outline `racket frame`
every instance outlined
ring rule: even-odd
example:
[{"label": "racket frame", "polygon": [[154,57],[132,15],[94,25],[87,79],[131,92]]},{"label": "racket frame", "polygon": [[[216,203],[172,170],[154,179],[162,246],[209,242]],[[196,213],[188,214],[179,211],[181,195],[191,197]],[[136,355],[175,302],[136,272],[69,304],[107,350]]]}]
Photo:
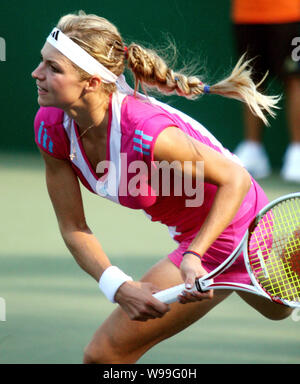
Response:
[{"label": "racket frame", "polygon": [[[214,270],[210,272],[201,278],[196,280],[195,285],[198,291],[203,292],[207,291],[211,289],[227,289],[238,290],[246,292],[254,293],[270,300],[272,300],[271,296],[265,291],[262,288],[257,281],[251,269],[247,251],[249,233],[248,229],[237,247],[229,257],[221,264]],[[253,286],[247,284],[235,282],[214,282],[213,280],[216,276],[220,275],[229,268],[236,260],[241,254],[242,252],[243,254],[245,265]]]},{"label": "racket frame", "polygon": [[[279,203],[288,199],[295,198],[300,198],[300,192],[296,192],[278,198],[272,201],[262,208],[253,220],[239,244],[229,257],[215,269],[202,277],[196,280],[194,286],[188,291],[197,291],[204,292],[213,289],[222,289],[237,290],[252,293],[265,298],[271,301],[286,305],[293,308],[300,307],[300,302],[289,301],[269,294],[260,284],[256,278],[251,268],[248,256],[248,249],[249,235],[264,215],[273,207]],[[232,282],[214,282],[214,278],[225,271],[234,263],[241,253],[243,253],[244,261],[246,268],[253,286],[247,284]],[[177,296],[181,294],[186,289],[185,284],[181,284],[159,292],[153,296],[165,303],[170,304],[177,301]]]}]

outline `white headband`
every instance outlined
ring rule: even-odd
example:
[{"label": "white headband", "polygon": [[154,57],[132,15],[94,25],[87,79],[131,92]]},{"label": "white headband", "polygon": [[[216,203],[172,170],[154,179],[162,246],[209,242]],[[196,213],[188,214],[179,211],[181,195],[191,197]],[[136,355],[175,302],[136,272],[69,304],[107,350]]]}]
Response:
[{"label": "white headband", "polygon": [[54,28],[48,37],[46,41],[53,46],[76,65],[91,75],[99,75],[104,83],[116,83],[118,77],[99,62],[90,55],[83,49],[57,28]]}]

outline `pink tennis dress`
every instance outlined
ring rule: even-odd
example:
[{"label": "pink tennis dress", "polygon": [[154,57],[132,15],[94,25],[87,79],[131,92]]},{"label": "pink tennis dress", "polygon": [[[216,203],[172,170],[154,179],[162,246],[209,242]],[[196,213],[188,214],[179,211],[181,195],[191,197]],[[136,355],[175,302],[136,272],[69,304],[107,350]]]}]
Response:
[{"label": "pink tennis dress", "polygon": [[[201,227],[212,205],[217,187],[204,181],[201,185],[203,197],[197,200],[182,188],[181,193],[177,193],[172,183],[174,175],[170,176],[170,188],[163,192],[161,171],[158,164],[154,161],[153,151],[157,137],[167,127],[177,127],[193,138],[210,147],[235,162],[240,161],[226,149],[222,145],[204,126],[181,112],[152,98],[142,99],[117,91],[110,98],[106,161],[99,164],[96,171],[91,167],[80,140],[76,123],[61,110],[53,107],[41,107],[36,116],[34,124],[36,145],[49,155],[70,161],[74,171],[84,186],[94,193],[129,208],[143,210],[148,218],[167,226],[170,234],[177,244],[177,248],[169,255],[170,260],[179,267],[182,259],[182,255]],[[202,258],[203,266],[209,271],[216,267],[235,249],[255,214],[268,202],[267,198],[258,184],[252,179],[252,185],[233,221],[213,244]],[[249,278],[241,256],[227,273],[227,278],[235,282],[249,283]],[[75,149],[76,157],[71,160],[70,155]],[[95,171],[104,174],[100,179]]]}]

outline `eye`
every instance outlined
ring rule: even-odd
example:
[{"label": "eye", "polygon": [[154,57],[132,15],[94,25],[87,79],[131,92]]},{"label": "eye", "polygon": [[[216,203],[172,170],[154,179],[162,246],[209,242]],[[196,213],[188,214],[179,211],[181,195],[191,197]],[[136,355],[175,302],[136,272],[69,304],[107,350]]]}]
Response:
[{"label": "eye", "polygon": [[61,72],[53,65],[50,65],[51,70],[56,73],[57,73]]}]

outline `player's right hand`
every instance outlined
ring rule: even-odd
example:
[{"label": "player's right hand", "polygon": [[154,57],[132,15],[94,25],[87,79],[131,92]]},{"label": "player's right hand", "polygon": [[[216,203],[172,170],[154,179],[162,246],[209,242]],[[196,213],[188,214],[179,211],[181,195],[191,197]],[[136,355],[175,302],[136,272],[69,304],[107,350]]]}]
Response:
[{"label": "player's right hand", "polygon": [[146,321],[150,319],[160,318],[166,314],[170,309],[169,305],[165,304],[158,300],[153,297],[153,294],[160,290],[151,283],[146,283],[130,281],[127,281],[119,287],[115,295],[115,300],[122,308],[127,314],[131,320],[140,321]]}]

